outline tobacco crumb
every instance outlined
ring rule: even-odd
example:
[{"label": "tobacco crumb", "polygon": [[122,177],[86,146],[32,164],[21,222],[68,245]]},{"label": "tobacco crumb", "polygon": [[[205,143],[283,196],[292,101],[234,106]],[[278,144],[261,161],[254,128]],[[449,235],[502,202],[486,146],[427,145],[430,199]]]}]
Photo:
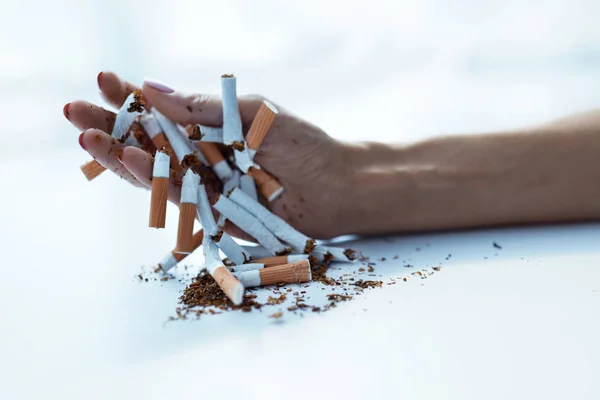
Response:
[{"label": "tobacco crumb", "polygon": [[372,264],[369,264],[368,267],[368,272],[374,272],[374,268]]},{"label": "tobacco crumb", "polygon": [[137,89],[133,92],[134,97],[134,101],[130,103],[130,104],[127,110],[129,112],[143,112],[145,108],[145,103],[142,97],[142,93],[141,90]]},{"label": "tobacco crumb", "polygon": [[233,78],[235,77],[234,74],[224,74],[220,77],[225,78]]},{"label": "tobacco crumb", "polygon": [[393,259],[395,260],[399,258],[399,256],[398,255],[394,255]]},{"label": "tobacco crumb", "polygon": [[493,247],[498,249],[502,249],[502,246],[501,246],[495,242],[493,242]]},{"label": "tobacco crumb", "polygon": [[193,141],[198,141],[200,140],[205,136],[201,133],[199,125],[195,125],[192,131],[192,133],[193,134],[189,135],[189,139]]},{"label": "tobacco crumb", "polygon": [[354,285],[364,289],[369,288],[381,287],[383,283],[382,281],[367,281],[359,280],[352,285]]},{"label": "tobacco crumb", "polygon": [[286,309],[289,311],[294,311],[298,309],[298,306],[294,305],[291,306]]},{"label": "tobacco crumb", "polygon": [[233,149],[241,152],[245,150],[245,146],[244,142],[236,141],[234,141],[231,146]]},{"label": "tobacco crumb", "polygon": [[344,251],[344,254],[348,259],[349,260],[353,261],[357,259],[358,257],[358,253],[354,250],[349,248]]},{"label": "tobacco crumb", "polygon": [[276,253],[276,256],[281,256],[291,254],[293,251],[293,249],[289,247],[288,247],[281,251]]},{"label": "tobacco crumb", "polygon": [[183,159],[181,162],[181,166],[185,169],[186,168],[192,168],[194,171],[193,167],[198,167],[202,165],[202,164],[196,152],[192,152],[194,153],[187,154]]},{"label": "tobacco crumb", "polygon": [[386,261],[386,258],[385,257],[381,257],[380,260],[382,262]]},{"label": "tobacco crumb", "polygon": [[224,232],[221,230],[219,231],[218,231],[216,235],[211,236],[211,239],[216,243],[220,242],[220,241],[222,237]]},{"label": "tobacco crumb", "polygon": [[435,271],[439,271],[441,270],[441,266],[438,266],[431,268]]},{"label": "tobacco crumb", "polygon": [[186,106],[187,110],[191,113],[194,111],[192,110],[191,106],[187,105],[189,106]]},{"label": "tobacco crumb", "polygon": [[306,242],[304,250],[304,254],[312,254],[316,246],[316,241],[313,239],[308,239]]},{"label": "tobacco crumb", "polygon": [[411,264],[405,264],[404,267],[407,268],[411,268],[414,266]]},{"label": "tobacco crumb", "polygon": [[364,272],[365,270],[365,268],[361,267],[360,267],[358,271],[360,272]]},{"label": "tobacco crumb", "polygon": [[164,277],[159,280],[163,281],[167,281],[170,279],[168,277]]}]

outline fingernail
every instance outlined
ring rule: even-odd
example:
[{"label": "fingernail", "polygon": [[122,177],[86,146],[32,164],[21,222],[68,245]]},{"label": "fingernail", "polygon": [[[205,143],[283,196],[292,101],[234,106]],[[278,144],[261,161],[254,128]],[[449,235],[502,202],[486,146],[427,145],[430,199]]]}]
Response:
[{"label": "fingernail", "polygon": [[100,83],[101,77],[103,73],[103,71],[101,71],[97,76],[97,82],[99,89],[100,87]]},{"label": "fingernail", "polygon": [[144,83],[154,89],[164,93],[174,93],[172,92],[176,91],[167,85],[155,79],[146,77],[145,79],[144,77]]},{"label": "fingernail", "polygon": [[70,120],[69,116],[70,108],[70,104],[72,103],[67,103],[63,108],[63,113],[66,119]]},{"label": "fingernail", "polygon": [[83,141],[83,137],[85,132],[82,132],[79,137],[78,140],[81,147],[85,150],[87,150],[84,145]]}]

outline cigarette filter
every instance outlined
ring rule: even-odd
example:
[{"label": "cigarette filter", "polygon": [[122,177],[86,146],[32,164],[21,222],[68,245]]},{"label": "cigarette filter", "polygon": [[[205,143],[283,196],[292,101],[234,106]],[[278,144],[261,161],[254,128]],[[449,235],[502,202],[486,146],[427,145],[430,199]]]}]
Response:
[{"label": "cigarette filter", "polygon": [[255,117],[246,137],[247,146],[250,157],[252,159],[263,141],[278,113],[278,110],[269,102],[263,101]]},{"label": "cigarette filter", "polygon": [[208,162],[212,167],[217,176],[223,181],[225,181],[231,178],[233,173],[232,170],[221,152],[218,148],[214,143],[206,142],[198,142],[197,146],[200,150]]},{"label": "cigarette filter", "polygon": [[205,266],[207,270],[215,280],[218,285],[232,302],[236,305],[242,304],[243,299],[244,289],[244,285],[236,279],[224,265],[220,258],[218,249],[216,245],[208,235],[205,235],[203,243],[203,247],[205,259]]},{"label": "cigarette filter", "polygon": [[[167,255],[158,265],[165,273],[175,266],[181,261],[188,256],[188,254],[178,253],[174,252],[176,251],[175,249]],[[193,243],[194,251],[202,244],[204,233],[202,229],[201,229],[193,235]]]},{"label": "cigarette filter", "polygon": [[262,169],[258,169],[253,167],[248,170],[248,174],[253,177],[262,195],[270,202],[274,200],[278,197],[283,193],[284,189],[278,181],[268,173]]},{"label": "cigarette filter", "polygon": [[[183,179],[181,192],[180,209],[178,230],[176,252],[188,254],[193,251],[193,227],[195,218],[197,211],[197,205],[199,181],[200,177],[189,168]],[[209,236],[207,231],[205,236]]]},{"label": "cigarette filter", "polygon": [[263,258],[253,261],[259,264],[264,265],[265,268],[269,268],[275,266],[291,263],[298,261],[304,260],[308,260],[309,255],[303,254],[298,254],[294,255],[289,255],[270,257]]},{"label": "cigarette filter", "polygon": [[95,160],[91,160],[80,167],[82,171],[88,180],[88,181],[92,181],[94,179],[107,169],[101,165]]},{"label": "cigarette filter", "polygon": [[231,145],[235,142],[244,143],[244,140],[242,132],[242,126],[237,98],[236,77],[231,74],[226,74],[221,77],[222,98],[223,116],[223,142],[228,145]]},{"label": "cigarette filter", "polygon": [[149,227],[160,228],[165,228],[169,179],[169,168],[170,158],[167,153],[159,150],[155,155],[151,193],[151,198],[149,222]]},{"label": "cigarette filter", "polygon": [[200,125],[190,125],[186,130],[188,134],[190,141],[195,143],[200,141],[205,142],[223,143],[223,127],[212,127]]},{"label": "cigarette filter", "polygon": [[185,139],[179,127],[154,108],[151,111],[162,130],[166,136],[178,160],[180,165],[186,156],[196,154],[198,158],[203,164],[208,165],[207,161],[199,151],[193,149],[189,141]]},{"label": "cigarette filter", "polygon": [[303,260],[290,263],[269,268],[265,268],[254,270],[235,273],[234,274],[245,287],[249,287],[270,285],[280,283],[299,283],[311,281],[312,277],[310,266],[308,260]]},{"label": "cigarette filter", "polygon": [[253,237],[262,245],[268,249],[273,255],[285,252],[287,249],[261,222],[248,212],[232,201],[223,195],[219,195],[214,207],[228,219],[230,220],[241,229]]},{"label": "cigarette filter", "polygon": [[145,114],[140,117],[140,122],[155,146],[159,150],[164,149],[170,156],[170,167],[177,173],[182,173],[182,168],[165,134],[153,115],[151,114]]},{"label": "cigarette filter", "polygon": [[[239,186],[242,191],[246,193],[249,197],[258,202],[258,197],[256,185],[253,178],[249,175],[245,174],[240,176],[239,182]],[[229,192],[224,192],[227,193]]]}]

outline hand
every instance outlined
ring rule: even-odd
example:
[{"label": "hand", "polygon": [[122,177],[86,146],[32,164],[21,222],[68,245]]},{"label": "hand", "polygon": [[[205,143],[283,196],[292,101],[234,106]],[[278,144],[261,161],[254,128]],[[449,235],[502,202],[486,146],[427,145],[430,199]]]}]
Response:
[{"label": "hand", "polygon": [[[254,159],[258,164],[278,179],[285,189],[283,194],[268,205],[270,209],[304,234],[317,238],[328,238],[348,233],[348,221],[353,216],[347,215],[345,205],[351,197],[349,178],[348,147],[341,142],[334,140],[317,127],[295,116],[276,104],[279,114],[257,153]],[[65,116],[78,128],[85,131],[80,135],[79,142],[99,163],[134,185],[147,188],[151,186],[152,164],[152,155],[141,149],[133,147],[125,147],[105,132],[112,132],[115,114],[85,101],[76,101],[65,106]],[[148,80],[141,89],[148,106],[155,107],[168,118],[183,125],[195,124],[222,126],[222,108],[219,96],[200,94],[186,95]],[[107,102],[118,108],[136,87],[119,79],[113,72],[103,72],[98,77],[98,85]],[[239,106],[245,135],[258,109],[264,98],[256,95],[239,97]],[[169,198],[174,204],[179,204],[180,188],[172,183],[169,189]],[[230,233],[240,237],[239,231],[225,228]]]}]

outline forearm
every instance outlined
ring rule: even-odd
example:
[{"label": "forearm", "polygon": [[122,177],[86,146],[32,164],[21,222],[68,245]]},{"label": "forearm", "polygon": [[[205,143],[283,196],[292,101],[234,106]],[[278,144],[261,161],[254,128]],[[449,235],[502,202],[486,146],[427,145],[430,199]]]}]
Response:
[{"label": "forearm", "polygon": [[479,135],[447,136],[405,146],[362,145],[351,149],[354,165],[351,176],[354,193],[345,207],[357,223],[348,228],[353,232],[366,234],[390,232],[465,228],[528,223],[544,223],[600,219],[600,112],[597,111],[518,131]]}]

